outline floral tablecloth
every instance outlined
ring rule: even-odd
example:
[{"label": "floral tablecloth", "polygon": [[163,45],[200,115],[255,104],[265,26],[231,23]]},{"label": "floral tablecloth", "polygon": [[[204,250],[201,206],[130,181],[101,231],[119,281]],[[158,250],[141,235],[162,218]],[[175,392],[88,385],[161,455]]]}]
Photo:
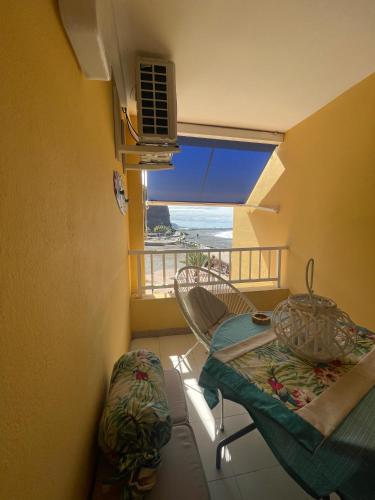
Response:
[{"label": "floral tablecloth", "polygon": [[367,354],[375,347],[375,334],[358,326],[356,348],[342,360],[334,360],[328,363],[313,363],[299,358],[277,340],[274,340],[266,345],[257,348],[228,363],[231,367],[261,390],[284,403],[290,410],[296,410],[301,408],[321,394],[352,369]]},{"label": "floral tablecloth", "polygon": [[[358,342],[355,350],[343,360],[337,360],[327,364],[313,364],[300,359],[279,344],[275,339],[227,362],[217,358],[231,344],[235,345],[251,337],[266,336],[268,327],[258,327],[249,323],[249,318],[238,317],[233,323],[243,327],[234,329],[229,320],[218,328],[213,337],[210,354],[201,372],[199,383],[203,388],[206,401],[212,409],[219,401],[218,392],[222,393],[223,397],[243,405],[248,411],[262,435],[284,468],[306,491],[317,498],[338,490],[344,500],[375,500],[375,477],[371,472],[375,467],[375,385],[371,386],[358,403],[328,436],[300,415],[340,384],[368,358],[374,359],[375,334],[362,327],[358,327]],[[328,417],[335,408],[327,403]],[[370,369],[369,373],[373,378],[375,371]]]}]

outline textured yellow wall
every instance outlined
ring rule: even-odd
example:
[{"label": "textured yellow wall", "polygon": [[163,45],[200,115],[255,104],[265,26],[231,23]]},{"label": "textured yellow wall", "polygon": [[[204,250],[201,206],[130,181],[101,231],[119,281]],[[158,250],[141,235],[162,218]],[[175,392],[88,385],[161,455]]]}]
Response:
[{"label": "textured yellow wall", "polygon": [[309,257],[314,257],[316,262],[314,290],[318,293],[330,296],[357,322],[375,330],[375,317],[373,303],[375,296],[375,132],[375,74],[373,74],[286,133],[286,140],[279,150],[279,156],[285,171],[262,202],[266,205],[280,205],[282,211],[277,215],[256,211],[252,213],[235,211],[234,225],[235,245],[255,244],[266,245],[288,244],[290,248],[288,258],[288,286],[292,292],[304,291],[304,268]]},{"label": "textured yellow wall", "polygon": [[0,438],[0,498],[5,500],[81,500],[87,497],[91,477],[97,423],[112,366],[116,358],[127,349],[129,338],[129,279],[127,265],[127,218],[120,215],[113,196],[112,171],[121,167],[114,159],[111,88],[109,83],[88,81],[83,78],[60,22],[55,1],[3,2],[0,20],[0,61],[2,72],[0,81],[1,243],[1,326],[0,347],[1,385]]},{"label": "textured yellow wall", "polygon": [[[129,170],[127,174],[128,184],[129,212],[129,249],[134,250],[144,250],[144,205],[143,196],[142,175],[141,171],[133,170]],[[138,272],[137,257],[130,255],[129,260],[131,284],[131,292],[137,293],[138,289]],[[138,164],[141,159],[138,155],[128,155],[125,155],[125,164]],[[136,144],[129,131],[128,127],[126,127],[126,144]],[[144,281],[144,270],[143,272],[144,260],[142,256],[141,261],[141,276]],[[136,116],[129,117],[136,128]]]},{"label": "textured yellow wall", "polygon": [[[129,249],[134,250],[144,250],[144,206],[143,197],[142,174],[139,170],[129,170],[127,174],[128,184],[129,210]],[[134,256],[129,256],[129,262],[131,282],[130,287],[132,293],[137,293],[138,289],[138,259]],[[137,155],[126,155],[126,163],[139,163],[140,159]],[[126,128],[126,144],[132,144],[136,143]],[[141,256],[141,275],[144,280],[144,271],[143,273],[144,260]],[[134,124],[137,118],[131,117]]]},{"label": "textured yellow wall", "polygon": [[[188,328],[178,305],[177,301],[174,297],[158,298],[147,297],[142,299],[136,298],[131,298],[131,330],[136,333],[145,332],[145,336],[151,333],[163,330],[169,330],[179,328]],[[275,307],[277,303],[287,298],[289,291],[286,289],[276,289],[274,290],[261,290],[245,292],[248,297],[259,310],[271,310]]]},{"label": "textured yellow wall", "polygon": [[[129,249],[136,250],[144,250],[144,214],[141,172],[135,171],[130,171],[127,173],[128,185],[129,207]],[[131,280],[131,291],[136,293],[138,288],[138,267],[137,262],[138,260],[136,256],[130,256],[129,260]],[[141,257],[141,276],[144,280],[144,273],[143,269],[144,261],[143,257]]]}]

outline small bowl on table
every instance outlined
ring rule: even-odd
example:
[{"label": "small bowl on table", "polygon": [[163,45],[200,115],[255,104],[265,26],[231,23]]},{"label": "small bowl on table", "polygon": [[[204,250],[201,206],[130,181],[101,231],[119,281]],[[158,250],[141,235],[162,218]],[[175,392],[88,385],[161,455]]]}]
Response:
[{"label": "small bowl on table", "polygon": [[271,319],[270,315],[267,314],[262,312],[255,312],[257,313],[253,313],[251,316],[253,323],[260,325],[269,325],[271,321]]}]

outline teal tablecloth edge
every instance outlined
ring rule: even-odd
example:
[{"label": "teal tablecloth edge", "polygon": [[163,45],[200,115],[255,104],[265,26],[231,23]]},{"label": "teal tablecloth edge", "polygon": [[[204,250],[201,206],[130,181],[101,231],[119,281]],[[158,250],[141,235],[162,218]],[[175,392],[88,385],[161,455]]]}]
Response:
[{"label": "teal tablecloth edge", "polygon": [[280,424],[286,430],[293,435],[296,440],[306,449],[312,453],[316,450],[323,441],[324,437],[318,430],[302,418],[296,413],[286,408],[284,404],[259,389],[229,366],[213,357],[210,356],[204,366],[199,379],[199,384],[204,390],[204,396],[210,408],[214,407],[218,404],[219,400],[217,389],[219,389],[225,399],[229,399],[240,404],[246,408],[250,415],[252,408],[255,408]]},{"label": "teal tablecloth edge", "polygon": [[[210,349],[210,353],[217,351],[241,341],[259,334],[271,328],[271,324],[265,325],[254,324],[249,313],[235,316],[228,319],[219,326],[212,337]],[[267,315],[272,316],[272,311],[264,311]]]}]

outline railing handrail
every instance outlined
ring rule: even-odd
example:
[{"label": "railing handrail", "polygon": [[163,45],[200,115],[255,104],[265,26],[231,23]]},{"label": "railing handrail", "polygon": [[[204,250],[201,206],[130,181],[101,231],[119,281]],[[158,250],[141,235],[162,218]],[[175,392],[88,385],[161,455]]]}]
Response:
[{"label": "railing handrail", "polygon": [[[137,249],[128,250],[129,256],[136,260],[137,270],[138,296],[142,296],[143,292],[165,289],[169,289],[173,283],[173,278],[181,264],[181,256],[185,256],[184,266],[188,261],[188,256],[196,254],[205,255],[207,261],[205,265],[209,270],[218,268],[217,272],[233,283],[237,284],[265,282],[275,282],[277,287],[280,288],[281,282],[282,252],[289,249],[287,245],[279,246],[262,246],[222,248],[187,248]],[[238,274],[232,272],[232,262],[238,262]],[[172,267],[170,260],[172,256]],[[145,276],[149,277],[147,281]]]},{"label": "railing handrail", "polygon": [[286,246],[264,246],[260,247],[243,247],[221,248],[203,248],[199,247],[195,248],[175,249],[168,248],[170,249],[146,250],[128,250],[129,255],[161,254],[166,253],[172,254],[176,253],[180,253],[184,254],[188,253],[207,252],[221,252],[221,253],[237,251],[256,251],[279,250],[286,250],[290,247]]}]

